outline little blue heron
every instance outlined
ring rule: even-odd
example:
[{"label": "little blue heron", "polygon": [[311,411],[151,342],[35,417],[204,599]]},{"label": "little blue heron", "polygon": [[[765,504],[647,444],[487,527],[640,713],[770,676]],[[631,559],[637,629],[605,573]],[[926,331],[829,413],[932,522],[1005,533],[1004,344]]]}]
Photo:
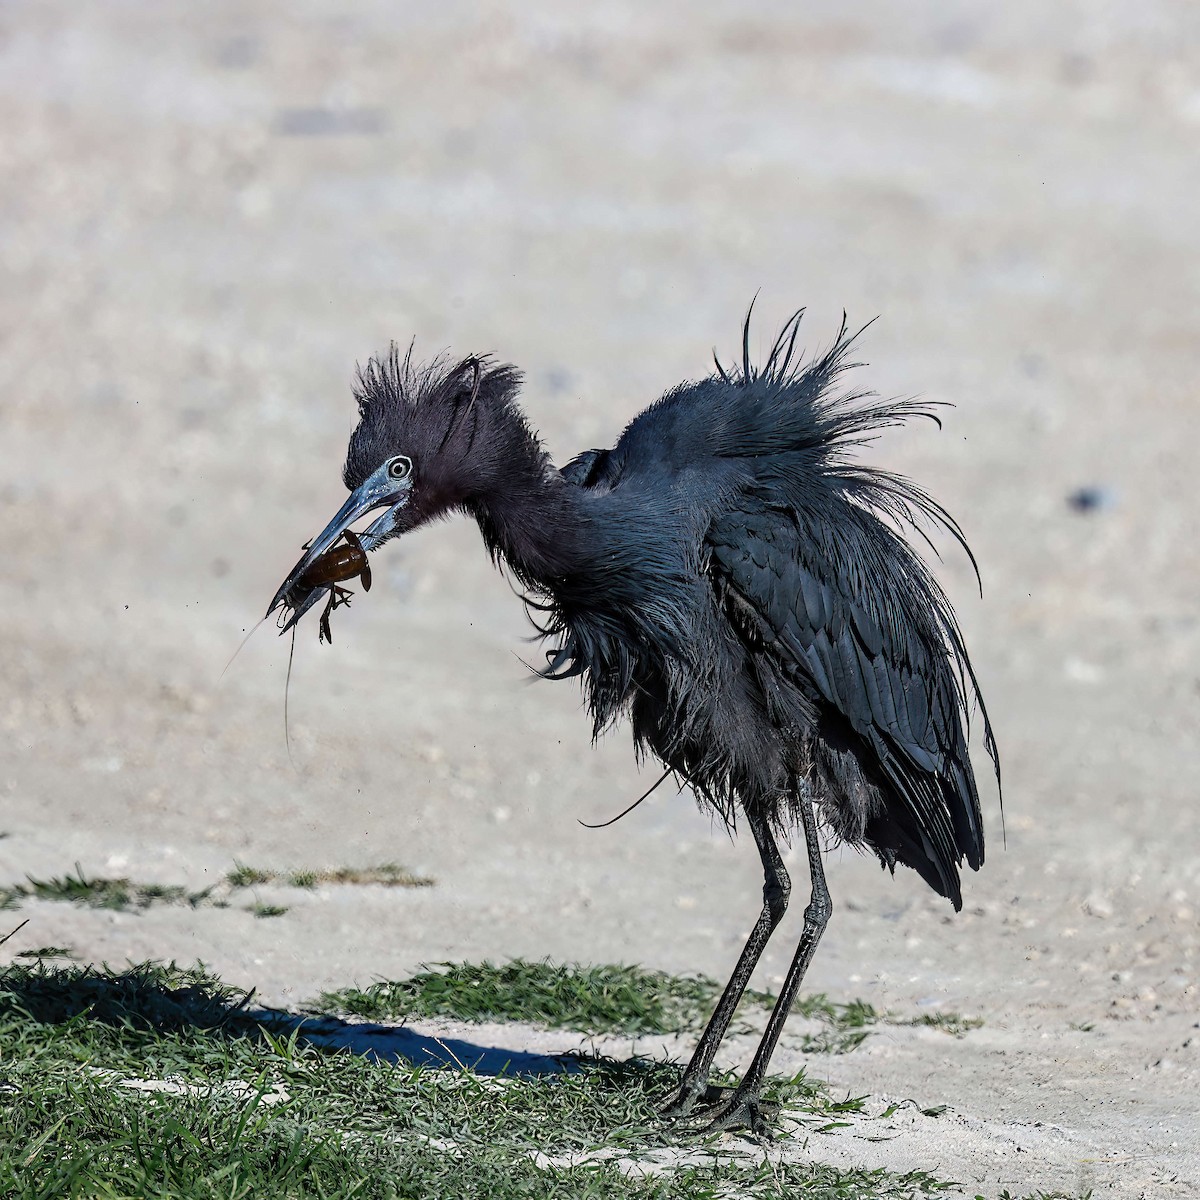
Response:
[{"label": "little blue heron", "polygon": [[[885,427],[932,413],[930,406],[838,391],[854,339],[844,322],[830,350],[808,363],[795,351],[802,310],[788,320],[762,366],[750,361],[750,315],[743,326],[741,360],[667,392],[631,422],[612,449],[590,449],[557,470],[518,408],[519,371],[480,356],[418,365],[395,348],[358,371],[358,418],[342,473],[351,496],[298,562],[271,604],[285,630],[325,596],[328,612],[348,594],[336,584],[364,571],[369,550],[455,510],[475,518],[491,556],[520,582],[549,649],[545,677],[580,677],[597,734],[624,714],[639,752],[650,751],[732,829],[743,818],[755,841],[765,874],[762,910],[665,1114],[682,1116],[700,1105],[711,1129],[769,1129],[762,1092],[767,1066],[831,911],[818,832],[874,853],[886,868],[911,867],[938,893],[961,909],[960,866],[981,867],[985,848],[979,798],[968,750],[968,714],[979,708],[984,744],[1000,779],[995,742],[958,624],[945,594],[900,531],[930,523],[945,527],[970,556],[961,528],[926,492],[902,477],[853,462],[848,452]],[[734,1090],[708,1087],[714,1056],[762,952],[787,907],[791,884],[776,838],[802,828],[812,886],[802,936],[751,1066]],[[353,521],[383,508],[365,530],[342,543]]]}]

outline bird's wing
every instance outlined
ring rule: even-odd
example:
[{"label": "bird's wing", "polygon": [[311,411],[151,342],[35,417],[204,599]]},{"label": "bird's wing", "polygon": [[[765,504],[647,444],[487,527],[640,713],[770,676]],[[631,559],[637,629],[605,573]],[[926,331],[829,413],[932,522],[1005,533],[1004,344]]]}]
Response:
[{"label": "bird's wing", "polygon": [[[966,744],[965,655],[944,596],[908,545],[872,514],[844,503],[836,514],[807,513],[748,499],[743,507],[721,514],[707,533],[711,571],[719,590],[735,595],[743,624],[753,622],[752,634],[814,698],[825,715],[849,726],[859,745],[859,757],[887,800],[887,817],[901,826],[890,831],[896,858],[917,868],[936,889],[960,904],[957,866],[964,857],[976,869],[983,859],[982,820]],[[886,845],[888,831],[877,823],[877,836],[868,828],[868,841]]]}]

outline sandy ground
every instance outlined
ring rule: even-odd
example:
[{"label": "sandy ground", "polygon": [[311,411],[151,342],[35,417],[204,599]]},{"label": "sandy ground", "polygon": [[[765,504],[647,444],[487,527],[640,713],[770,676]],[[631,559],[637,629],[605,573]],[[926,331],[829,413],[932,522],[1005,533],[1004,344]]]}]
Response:
[{"label": "sandy ground", "polygon": [[[419,351],[495,352],[526,370],[525,404],[557,458],[610,440],[641,406],[736,343],[740,316],[757,288],[764,343],[793,305],[810,306],[809,347],[828,343],[842,313],[883,319],[864,338],[860,385],[957,403],[946,424],[889,436],[872,460],[914,474],[961,519],[983,568],[982,601],[962,558],[948,552],[942,575],[959,608],[1005,755],[1007,847],[989,794],[990,856],[957,918],[909,872],[893,880],[848,850],[828,860],[836,908],[810,987],[908,1014],[957,1010],[985,1021],[965,1039],[899,1028],[811,1068],[850,1092],[951,1106],[943,1119],[910,1118],[894,1140],[824,1139],[811,1152],[932,1169],[978,1187],[1094,1189],[1107,1197],[1200,1193],[1200,853],[1196,799],[1200,682],[1198,491],[1200,339],[1200,10],[1185,2],[765,4],[752,16],[718,4],[523,6],[244,3],[80,5],[16,0],[0,9],[0,603],[0,883],[69,869],[202,886],[240,862],[283,869],[400,861],[437,879],[429,890],[321,889],[271,921],[234,909],[111,914],[40,902],[4,951],[68,944],[86,960],[198,959],[281,1005],[436,959],[531,955],[727,973],[758,906],[755,855],[666,791],[611,830],[577,825],[613,814],[644,786],[622,731],[592,750],[573,684],[526,684],[523,614],[465,522],[434,528],[380,554],[374,590],[339,619],[332,649],[307,626],[297,645],[291,704],[293,765],[282,740],[286,644],[262,629],[223,678],[220,671],[296,556],[338,505],[354,361],[415,334]],[[463,1029],[462,1038],[540,1053],[576,1044],[573,1036]],[[798,929],[798,912],[763,960],[761,983],[780,980]],[[1091,485],[1102,503],[1082,513],[1067,498]],[[801,1062],[785,1041],[775,1065]]]}]

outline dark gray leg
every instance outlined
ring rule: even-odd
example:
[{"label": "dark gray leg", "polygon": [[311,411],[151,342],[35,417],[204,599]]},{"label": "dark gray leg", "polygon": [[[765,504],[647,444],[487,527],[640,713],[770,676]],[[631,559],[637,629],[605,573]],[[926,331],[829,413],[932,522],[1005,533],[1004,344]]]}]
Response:
[{"label": "dark gray leg", "polygon": [[786,911],[791,883],[774,838],[765,822],[747,814],[747,821],[755,839],[762,860],[765,878],[763,908],[707,1026],[683,1075],[679,1093],[660,1110],[667,1116],[686,1116],[701,1098],[707,1098],[707,1082],[716,1052],[767,942]]},{"label": "dark gray leg", "polygon": [[825,880],[814,807],[805,788],[801,806],[812,887],[811,898],[804,915],[804,928],[798,948],[750,1068],[730,1097],[716,1109],[706,1131],[713,1132],[734,1128],[748,1128],[757,1136],[770,1137],[770,1130],[762,1111],[761,1092],[768,1065],[787,1018],[831,913],[832,906]]}]

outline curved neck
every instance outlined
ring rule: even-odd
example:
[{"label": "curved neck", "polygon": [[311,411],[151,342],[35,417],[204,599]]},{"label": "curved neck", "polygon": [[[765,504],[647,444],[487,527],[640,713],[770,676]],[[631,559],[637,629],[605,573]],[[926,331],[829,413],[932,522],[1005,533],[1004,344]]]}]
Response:
[{"label": "curved neck", "polygon": [[577,520],[572,487],[554,473],[537,480],[514,480],[511,488],[501,485],[466,506],[476,520],[492,558],[503,558],[523,582],[543,587],[572,572],[577,564]]},{"label": "curved neck", "polygon": [[574,571],[578,565],[579,546],[578,529],[580,519],[577,489],[562,477],[515,405],[507,405],[487,416],[475,444],[489,446],[489,467],[462,503],[462,508],[476,519],[492,559],[503,558],[523,583],[544,588]]}]

